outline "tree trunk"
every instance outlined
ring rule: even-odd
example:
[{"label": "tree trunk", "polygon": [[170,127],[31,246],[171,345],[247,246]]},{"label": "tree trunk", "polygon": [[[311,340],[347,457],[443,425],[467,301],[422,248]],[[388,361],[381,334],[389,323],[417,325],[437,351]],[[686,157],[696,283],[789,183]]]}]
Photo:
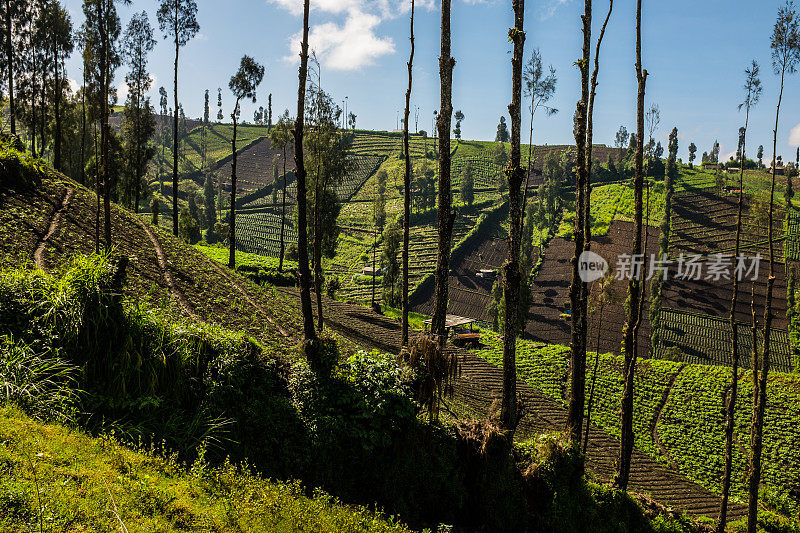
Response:
[{"label": "tree trunk", "polygon": [[[737,305],[740,280],[738,274],[734,270],[733,283],[733,290],[729,320],[729,324],[732,337],[731,341],[732,353],[732,371],[730,395],[727,400],[726,411],[725,440],[725,462],[722,485],[722,498],[717,528],[717,533],[724,533],[727,523],[727,514],[732,472],[733,448],[733,438],[735,423],[735,406],[738,394],[739,342],[735,317],[735,312]],[[734,261],[738,261],[739,254],[740,256],[743,207],[743,177],[746,159],[745,154],[746,133],[749,121],[749,104],[746,111],[745,134],[742,139],[739,184],[739,197],[738,201]]]},{"label": "tree trunk", "polygon": [[94,153],[95,181],[95,188],[97,203],[96,209],[95,230],[95,253],[99,254],[100,250],[101,199],[100,172],[100,167],[98,163],[98,150],[97,127],[95,122],[94,129],[94,137],[93,141]]},{"label": "tree trunk", "polygon": [[585,285],[580,278],[579,269],[579,259],[584,250],[585,245],[587,218],[585,211],[587,206],[585,198],[587,185],[586,141],[587,137],[587,112],[589,96],[589,68],[591,41],[592,0],[585,0],[584,13],[582,17],[583,29],[583,57],[578,63],[581,73],[581,100],[577,103],[575,132],[577,169],[576,184],[574,247],[574,256],[572,260],[572,279],[570,287],[571,319],[571,356],[570,361],[571,385],[567,424],[567,430],[572,443],[580,443],[583,425],[585,392],[586,340],[583,298]]},{"label": "tree trunk", "polygon": [[54,83],[55,81],[54,96],[55,126],[54,153],[54,168],[57,172],[62,170],[61,161],[61,143],[62,139],[61,126],[61,112],[60,108],[61,92],[61,83],[59,75],[59,62],[57,50],[54,50]]},{"label": "tree trunk", "polygon": [[[286,144],[283,145],[283,182],[282,199],[281,222],[280,244],[279,265],[279,272],[283,272],[283,266],[285,251],[285,221],[286,199],[286,189],[287,185],[286,180],[286,160],[287,156],[286,151]],[[277,184],[273,185],[277,187]]]},{"label": "tree trunk", "polygon": [[[620,455],[617,475],[614,483],[620,490],[627,490],[633,449],[633,416],[634,382],[636,359],[635,345],[637,341],[636,332],[641,307],[640,300],[642,295],[640,273],[633,272],[628,287],[628,316],[624,331],[624,356],[623,375],[625,380],[621,408],[621,426]],[[634,187],[635,191],[635,231],[633,247],[633,256],[640,256],[642,252],[643,206],[643,159],[644,109],[647,71],[642,69],[641,50],[641,11],[642,0],[637,0],[636,31],[636,72],[638,84],[637,97],[637,137],[636,142]]]},{"label": "tree trunk", "polygon": [[104,205],[105,241],[106,252],[111,250],[111,213],[110,203],[111,189],[110,178],[108,170],[109,150],[109,107],[108,103],[109,97],[110,74],[109,55],[109,48],[110,48],[107,17],[109,10],[105,4],[107,0],[103,1],[105,11],[101,20],[101,35],[103,51],[102,56],[102,74],[103,86],[102,88],[103,98],[102,104],[103,116],[101,135],[101,154],[104,190]]},{"label": "tree trunk", "polygon": [[6,39],[6,50],[8,65],[9,110],[11,134],[16,136],[15,98],[14,100],[14,68],[12,38],[12,26],[11,5],[10,0],[5,0],[6,14]]},{"label": "tree trunk", "polygon": [[[322,244],[322,232],[320,222],[321,203],[323,199],[327,184],[323,183],[323,178],[321,174],[321,168],[318,168],[316,179],[316,188],[314,214],[314,235],[313,246],[314,278],[315,289],[317,304],[317,324],[318,332],[322,333],[324,326],[324,309],[322,303],[322,293],[323,275],[321,261],[322,263],[322,254],[321,250]],[[373,274],[373,297],[374,295],[374,272]]]},{"label": "tree trunk", "polygon": [[411,163],[409,141],[409,126],[410,104],[412,89],[412,83],[413,63],[415,51],[414,26],[414,19],[415,1],[412,0],[411,11],[410,33],[411,49],[409,60],[407,64],[408,70],[408,87],[406,93],[406,99],[404,133],[405,166],[404,179],[404,207],[402,283],[402,320],[401,343],[403,347],[408,346],[409,340],[409,302],[408,298],[409,288],[409,257],[410,235],[411,200]]},{"label": "tree trunk", "polygon": [[235,269],[235,220],[236,200],[237,178],[237,162],[236,145],[237,129],[236,110],[238,110],[239,100],[237,99],[233,115],[232,157],[231,190],[231,198],[229,214],[229,263],[228,265],[230,269]]},{"label": "tree trunk", "polygon": [[314,326],[310,294],[311,273],[309,267],[307,225],[306,171],[304,163],[303,136],[306,86],[308,70],[308,44],[310,0],[304,0],[303,37],[301,48],[301,60],[299,72],[298,104],[294,135],[295,141],[295,156],[297,185],[298,241],[298,265],[304,332],[306,344],[306,355],[310,363],[316,363],[316,350],[308,345],[317,339],[316,332]]},{"label": "tree trunk", "polygon": [[504,274],[505,324],[503,343],[503,393],[501,405],[501,427],[512,436],[518,422],[516,388],[516,340],[518,331],[519,293],[521,285],[521,277],[519,261],[521,246],[521,222],[522,218],[521,189],[526,172],[521,167],[521,118],[522,96],[522,71],[525,39],[524,26],[524,0],[513,0],[514,20],[514,28],[508,33],[514,44],[512,60],[512,98],[508,108],[511,121],[511,137],[510,162],[506,172],[509,185],[509,228],[508,257],[503,267]]},{"label": "tree trunk", "polygon": [[600,344],[602,328],[602,322],[605,300],[601,287],[599,315],[597,330],[596,351],[589,397],[587,406],[586,419],[583,447],[583,454],[585,455],[587,450],[591,423],[591,416],[593,407],[595,392],[595,388],[599,363]]},{"label": "tree trunk", "polygon": [[29,49],[32,56],[32,70],[30,79],[32,84],[31,89],[31,128],[30,132],[31,138],[31,151],[33,156],[37,158],[36,139],[36,94],[37,88],[36,79],[36,75],[38,71],[34,44],[32,36],[33,34],[33,23],[31,20],[30,25]]},{"label": "tree trunk", "polygon": [[[586,180],[586,188],[584,202],[584,251],[589,251],[591,247],[592,234],[591,227],[591,196],[592,192],[591,175],[592,170],[593,120],[594,104],[598,83],[600,51],[608,23],[613,10],[613,0],[610,0],[608,12],[601,29],[596,45],[594,60],[594,68],[591,78],[586,121]],[[589,328],[588,324],[589,314],[588,306],[589,300],[589,287],[588,283],[583,283],[581,298],[581,344],[583,348],[583,374],[582,378],[585,387],[585,368],[587,353]],[[589,418],[592,398],[590,396],[590,403],[587,413],[587,423],[584,442],[584,454],[588,443]],[[599,361],[599,352],[595,359],[595,374]],[[578,443],[580,440],[580,425],[578,431]],[[592,389],[595,383],[593,378]]]},{"label": "tree trunk", "polygon": [[86,97],[85,68],[84,68],[82,97],[81,102],[81,133],[80,156],[80,162],[81,166],[80,171],[80,184],[86,185],[85,166],[85,156],[86,134],[87,136],[86,127],[87,126],[86,119],[86,109],[85,105]]},{"label": "tree trunk", "polygon": [[748,533],[756,533],[758,503],[759,495],[758,491],[761,479],[763,440],[763,428],[767,397],[767,382],[770,364],[772,310],[772,304],[775,275],[774,241],[773,234],[774,198],[776,179],[776,168],[777,136],[784,84],[785,68],[781,77],[780,90],[776,113],[775,126],[773,133],[773,157],[770,204],[768,217],[770,274],[767,283],[764,318],[762,359],[761,364],[761,374],[756,384],[757,366],[753,365],[754,397],[754,407],[751,430],[751,456],[748,483]]},{"label": "tree trunk", "polygon": [[451,56],[451,0],[442,0],[441,31],[441,54],[439,58],[441,105],[437,121],[439,136],[439,173],[438,208],[438,254],[435,275],[435,304],[431,327],[433,335],[441,348],[446,345],[446,320],[448,297],[449,266],[452,229],[456,214],[451,207],[451,169],[450,136],[452,109],[452,80],[455,61]]},{"label": "tree trunk", "polygon": [[174,74],[174,102],[173,139],[173,200],[172,204],[173,212],[173,232],[176,237],[178,234],[178,142],[178,119],[179,115],[178,102],[178,75],[179,47],[177,32],[177,8],[176,11],[175,32],[176,30],[175,47]]}]

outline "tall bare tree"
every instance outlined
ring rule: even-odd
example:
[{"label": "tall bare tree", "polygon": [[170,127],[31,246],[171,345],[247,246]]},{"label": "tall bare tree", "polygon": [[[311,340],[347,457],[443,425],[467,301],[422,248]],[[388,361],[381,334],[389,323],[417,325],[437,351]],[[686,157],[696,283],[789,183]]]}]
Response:
[{"label": "tall bare tree", "polygon": [[178,174],[179,112],[180,106],[178,96],[178,69],[180,48],[186,45],[199,31],[199,25],[196,19],[197,7],[195,0],[162,0],[157,15],[160,28],[166,38],[172,37],[175,46],[174,67],[174,102],[173,135],[173,234],[178,236]]},{"label": "tall bare tree", "polygon": [[526,177],[522,198],[522,212],[526,212],[526,202],[531,173],[533,169],[533,146],[534,120],[536,113],[540,108],[549,116],[557,114],[559,109],[546,105],[556,92],[557,78],[555,69],[551,65],[547,74],[545,75],[542,64],[541,53],[537,47],[533,52],[523,71],[524,96],[532,99],[529,106],[530,114],[530,128],[528,161]]},{"label": "tall bare tree", "polygon": [[[733,290],[729,320],[731,335],[731,349],[732,371],[730,392],[727,398],[725,434],[725,461],[722,486],[722,498],[717,528],[717,533],[724,533],[727,523],[727,511],[730,489],[732,470],[733,448],[733,438],[735,422],[735,406],[738,396],[739,342],[735,317],[735,311],[737,306],[740,280],[740,275],[735,271],[733,278]],[[746,95],[744,102],[738,106],[740,111],[744,106],[746,112],[746,116],[741,138],[740,153],[739,194],[737,212],[737,220],[734,259],[738,262],[741,248],[741,240],[743,205],[744,200],[743,179],[746,158],[745,154],[746,142],[746,134],[749,123],[750,109],[758,103],[762,90],[758,63],[754,60],[751,65],[745,71],[746,80],[744,87]]]},{"label": "tall bare tree", "polygon": [[231,174],[231,194],[229,224],[229,265],[230,269],[235,269],[235,251],[236,247],[235,234],[236,193],[237,189],[237,155],[236,148],[237,126],[240,109],[241,100],[250,98],[254,104],[256,100],[256,89],[263,79],[265,68],[246,54],[241,60],[238,72],[229,80],[229,88],[235,97],[235,104],[231,116],[233,124]]},{"label": "tall bare tree", "polygon": [[584,307],[582,301],[584,285],[579,274],[579,259],[584,250],[586,217],[585,212],[587,206],[585,200],[587,177],[586,146],[587,132],[587,114],[589,95],[592,11],[592,0],[585,0],[584,13],[581,18],[583,26],[583,57],[577,62],[581,75],[581,97],[577,104],[575,119],[576,158],[577,162],[574,242],[574,255],[572,259],[572,279],[570,289],[571,319],[571,355],[570,359],[571,381],[570,398],[568,411],[567,428],[570,440],[574,443],[580,443],[584,414],[585,392],[586,342],[585,327],[587,322],[583,316]]},{"label": "tall bare tree", "polygon": [[776,180],[777,152],[777,138],[785,78],[795,72],[800,55],[800,21],[793,0],[787,0],[784,6],[780,8],[771,38],[772,59],[773,69],[776,75],[780,76],[780,88],[776,110],[775,126],[773,132],[773,157],[770,200],[768,215],[768,230],[770,274],[767,282],[765,304],[760,376],[757,379],[758,362],[755,356],[752,364],[754,392],[751,434],[751,452],[748,481],[748,533],[756,533],[760,479],[761,481],[764,417],[767,399],[767,382],[770,365],[771,327],[773,316],[772,305],[775,274],[774,240],[773,236],[774,208],[774,196]]},{"label": "tall bare tree", "polygon": [[452,101],[452,82],[455,59],[451,57],[451,0],[442,0],[441,11],[441,51],[439,62],[441,93],[441,103],[437,121],[437,126],[439,137],[439,173],[438,196],[438,254],[435,275],[435,305],[432,320],[432,333],[437,339],[438,345],[443,348],[446,343],[446,318],[447,310],[450,249],[452,230],[456,214],[451,205],[451,154],[450,144],[451,122],[453,110]]},{"label": "tall bare tree", "polygon": [[[279,118],[275,127],[270,130],[269,135],[273,145],[282,149],[283,155],[283,175],[282,198],[281,220],[280,243],[279,266],[279,272],[283,272],[283,267],[285,252],[285,220],[286,216],[287,158],[287,147],[292,138],[292,121],[287,110]],[[273,190],[278,186],[277,181],[273,182]]]},{"label": "tall bare tree", "polygon": [[407,347],[409,340],[409,303],[408,299],[409,287],[409,256],[411,201],[411,162],[409,142],[409,126],[410,104],[412,91],[413,71],[413,64],[415,52],[414,26],[415,0],[411,0],[410,34],[411,49],[408,64],[408,87],[406,93],[406,102],[404,118],[404,145],[405,161],[404,186],[403,246],[402,283],[402,345]]},{"label": "tall bare tree", "polygon": [[[624,363],[623,367],[624,387],[621,408],[621,426],[620,455],[617,474],[614,483],[620,490],[627,490],[629,479],[634,440],[633,427],[634,380],[637,354],[636,350],[638,325],[640,321],[642,290],[642,272],[634,270],[629,281],[627,298],[628,314],[624,330]],[[637,127],[635,161],[634,193],[635,197],[635,230],[632,255],[638,258],[642,253],[643,209],[643,190],[644,186],[643,151],[646,82],[648,74],[642,67],[641,37],[642,15],[642,0],[637,0],[636,23],[636,63],[635,67],[638,85],[637,92]]]},{"label": "tall bare tree", "polygon": [[304,350],[309,363],[316,363],[316,348],[315,343],[317,339],[310,296],[311,274],[309,266],[308,245],[307,214],[307,191],[306,182],[307,174],[305,169],[303,144],[306,88],[308,73],[309,44],[308,46],[310,0],[304,0],[304,11],[299,73],[298,104],[294,131],[297,192],[298,248],[298,268],[305,343]]},{"label": "tall bare tree", "polygon": [[511,149],[509,166],[505,169],[509,187],[509,220],[508,257],[503,267],[503,294],[505,302],[505,322],[503,346],[503,392],[501,406],[501,425],[504,430],[513,433],[518,422],[516,387],[516,347],[521,279],[520,259],[522,234],[522,209],[521,190],[525,176],[525,171],[521,166],[521,122],[523,67],[525,37],[524,26],[524,0],[512,0],[514,15],[514,27],[509,30],[509,39],[513,42],[512,69],[512,98],[508,108],[511,119]]}]

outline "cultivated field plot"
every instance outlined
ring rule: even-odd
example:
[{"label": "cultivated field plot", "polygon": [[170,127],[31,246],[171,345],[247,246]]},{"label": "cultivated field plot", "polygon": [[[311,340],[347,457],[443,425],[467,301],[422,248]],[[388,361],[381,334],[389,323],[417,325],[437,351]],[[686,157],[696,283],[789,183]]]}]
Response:
[{"label": "cultivated field plot", "polygon": [[[356,131],[351,148],[353,152],[359,155],[389,157],[403,150],[403,133],[391,132],[369,131]],[[414,134],[410,134],[409,138],[410,154],[412,158],[419,158],[424,157],[427,151],[432,151],[434,147],[434,140],[430,138],[426,139],[419,135]]]},{"label": "cultivated field plot", "polygon": [[[364,302],[370,301],[372,292],[371,283],[356,283],[353,276],[360,273],[364,266],[371,266],[373,237],[368,228],[348,227],[345,230],[349,242],[343,248],[341,239],[337,256],[329,266],[330,271],[339,275],[342,279],[342,288],[339,294],[348,300]],[[436,267],[438,234],[435,223],[411,227],[409,247],[409,283],[411,292],[425,276],[434,272]],[[454,246],[473,228],[477,221],[478,212],[460,214],[456,219],[453,229],[452,242]],[[382,241],[377,247],[378,267],[383,250]],[[367,261],[363,263],[360,259],[362,253],[366,254]],[[361,243],[361,249],[346,251],[350,247],[356,247]],[[379,285],[376,295],[376,300],[382,291]],[[398,260],[402,261],[402,250],[398,255]],[[351,259],[355,257],[359,257],[355,262]],[[345,262],[348,257],[353,262]],[[414,312],[424,312],[414,308]]]},{"label": "cultivated field plot", "polygon": [[[685,475],[715,493],[719,493],[724,462],[723,401],[731,380],[731,369],[655,359],[639,359],[635,376],[636,399],[633,422],[635,446],[653,459]],[[765,419],[764,454],[772,460],[765,462],[763,483],[785,494],[800,482],[800,433],[796,421],[800,407],[800,380],[796,375],[771,372],[767,389],[769,397]],[[569,399],[569,347],[534,343],[521,340],[517,344],[517,368],[519,377],[565,406]],[[594,373],[595,354],[590,352],[587,370],[587,399],[595,381],[592,421],[611,435],[620,436],[620,400],[623,388],[622,356],[600,354],[597,374]],[[740,376],[740,392],[736,407],[736,445],[734,451],[732,494],[739,498],[745,497],[752,395],[751,373],[742,369]],[[502,366],[502,342],[493,335],[484,335],[484,341],[488,346],[475,353],[498,366]],[[694,503],[712,516],[718,511],[718,504],[708,500]],[[687,503],[693,499],[680,492],[678,498]],[[676,488],[662,480],[655,483],[663,487]]]},{"label": "cultivated field plot", "polygon": [[[231,155],[232,145],[233,125],[212,123],[206,128],[207,158],[212,165],[222,159]],[[202,127],[196,127],[180,140],[179,147],[179,172],[194,172],[202,169]],[[258,125],[238,125],[237,130],[236,150],[241,150],[258,139],[268,135],[267,127]],[[165,172],[172,173],[171,145],[166,147]]]},{"label": "cultivated field plot", "polygon": [[[278,257],[280,253],[281,223],[280,209],[272,209],[267,208],[254,212],[246,212],[238,213],[236,217],[236,248],[240,251],[273,257]],[[286,247],[291,243],[297,243],[297,233],[287,209],[287,217],[285,221],[284,236]]]},{"label": "cultivated field plot", "polygon": [[[544,252],[544,261],[532,285],[532,304],[525,333],[527,337],[533,340],[550,344],[569,344],[571,337],[569,309],[569,288],[571,281],[571,270],[570,261],[574,254],[574,243],[558,237],[552,240]],[[603,352],[620,353],[623,327],[626,319],[623,303],[626,299],[628,284],[626,279],[614,282],[612,303],[605,304],[602,315],[597,311],[590,318],[590,349],[595,350],[599,331],[600,335],[599,349]],[[634,235],[634,224],[616,219],[610,226],[607,234],[599,237],[593,241],[592,250],[604,257],[612,269],[616,265],[617,257],[623,254],[630,254]],[[650,288],[648,283],[645,291],[648,299],[645,303],[639,334],[639,355],[645,358],[649,352],[650,325],[647,316]],[[658,238],[660,231],[657,227],[647,226],[647,254],[658,254]],[[596,282],[591,285],[593,302],[600,285]]]},{"label": "cultivated field plot", "polygon": [[[737,195],[721,196],[715,189],[711,188],[675,194],[673,207],[672,228],[670,239],[670,257],[677,257],[681,254],[696,254],[733,253],[735,245],[738,199]],[[743,213],[742,240],[742,253],[749,255],[761,254],[764,258],[768,258],[768,224],[763,216],[756,214],[755,203],[746,200]],[[783,261],[784,216],[785,212],[782,206],[776,204],[773,227],[773,237],[775,241],[776,261]]]},{"label": "cultivated field plot", "polygon": [[[475,190],[492,190],[497,189],[499,181],[503,173],[503,167],[495,163],[487,151],[475,156],[461,157],[457,155],[452,162],[451,176],[452,180],[451,183],[454,193],[460,192],[464,169],[470,164],[472,165],[474,186]],[[532,175],[531,180],[532,185],[534,180]]]},{"label": "cultivated field plot", "polygon": [[[488,323],[492,321],[488,314],[488,309],[492,300],[491,291],[494,281],[493,277],[478,277],[477,273],[481,270],[499,270],[507,257],[508,251],[507,241],[501,238],[497,238],[491,232],[485,231],[480,242],[464,259],[453,264],[448,284],[448,313],[460,316],[473,318]],[[435,298],[433,285],[427,292],[418,296],[419,303],[413,306],[414,311],[428,315],[433,313]]]},{"label": "cultivated field plot", "polygon": [[788,211],[786,221],[786,241],[784,251],[786,259],[796,261],[800,260],[800,212],[795,208]]},{"label": "cultivated field plot", "polygon": [[[661,359],[678,359],[686,363],[729,366],[731,362],[731,343],[732,335],[728,319],[669,309],[661,309],[660,316],[659,342],[654,357]],[[791,348],[787,332],[776,327],[770,333],[771,359],[771,368],[779,372],[789,373],[793,371]],[[752,338],[751,324],[738,323],[736,329],[739,340],[738,346],[740,365],[744,368],[751,368]],[[757,332],[757,346],[763,346],[763,333],[760,327]]]},{"label": "cultivated field plot", "polygon": [[[244,195],[262,188],[272,183],[274,176],[274,165],[278,168],[279,176],[283,176],[283,150],[279,147],[274,147],[269,138],[263,138],[255,144],[237,155],[237,194]],[[224,190],[230,190],[232,165],[229,146],[226,160],[214,168],[215,174],[222,180]],[[288,144],[286,152],[287,156],[286,166],[287,172],[293,171],[295,167],[293,142]]]},{"label": "cultivated field plot", "polygon": [[[662,307],[680,310],[690,310],[694,312],[719,318],[725,318],[729,316],[733,292],[732,281],[723,279],[716,281],[712,279],[692,280],[675,279],[673,270],[670,270],[670,278],[665,281],[662,287]],[[735,312],[735,319],[739,322],[750,324],[752,320],[751,305],[751,295],[755,296],[756,311],[759,322],[763,322],[763,314],[765,302],[767,280],[769,275],[769,261],[761,260],[759,278],[754,282],[749,279],[741,282]],[[787,281],[784,264],[776,262],[773,296],[773,327],[785,330],[788,326],[787,313]]]}]

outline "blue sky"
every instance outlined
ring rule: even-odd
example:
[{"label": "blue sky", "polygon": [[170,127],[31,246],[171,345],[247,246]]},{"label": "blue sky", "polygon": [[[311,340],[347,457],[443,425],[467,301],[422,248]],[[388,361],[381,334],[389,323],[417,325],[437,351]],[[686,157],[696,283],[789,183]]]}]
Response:
[{"label": "blue sky", "polygon": [[[736,109],[743,97],[744,68],[755,58],[761,65],[764,93],[752,116],[748,143],[751,156],[759,144],[765,145],[765,159],[771,152],[778,79],[772,72],[769,38],[781,0],[673,0],[668,2],[644,0],[643,63],[649,72],[646,102],[660,105],[662,120],[657,138],[664,143],[673,125],[680,131],[680,156],[686,159],[688,143],[694,141],[702,154],[718,138],[724,157],[736,149],[737,131],[745,116]],[[204,89],[212,90],[212,116],[216,111],[216,88],[223,87],[224,114],[229,115],[232,99],[226,85],[245,53],[267,66],[257,105],[246,104],[242,116],[251,119],[254,108],[266,104],[266,94],[273,93],[274,114],[296,109],[298,32],[301,26],[301,0],[198,0],[201,33],[182,50],[179,79],[181,100],[189,117],[202,115]],[[409,0],[312,0],[312,44],[321,58],[323,87],[341,102],[347,95],[350,109],[358,115],[358,128],[394,130],[405,100]],[[464,111],[463,136],[470,139],[493,139],[500,114],[506,114],[510,95],[510,46],[505,35],[513,20],[510,0],[453,0],[454,108]],[[580,16],[584,3],[577,0],[528,0],[526,13],[527,57],[533,47],[540,47],[544,61],[555,66],[559,80],[553,105],[562,111],[554,117],[536,117],[534,143],[572,144],[572,114],[579,95],[578,72],[574,64],[581,52]],[[595,142],[611,144],[620,124],[635,132],[636,83],[634,70],[635,0],[617,0],[603,47],[595,119]],[[413,106],[419,106],[419,127],[430,132],[433,109],[438,109],[439,14],[436,0],[417,0],[416,49]],[[157,0],[134,0],[133,5],[118,7],[124,26],[134,11],[146,10],[160,40],[149,61],[156,80],[154,95],[162,84],[171,92],[173,51],[157,29]],[[800,76],[788,77],[778,138],[778,153],[794,160],[794,146],[800,145]],[[65,0],[76,28],[83,20],[80,0]],[[67,64],[69,78],[81,80],[81,62],[77,52]],[[609,4],[599,0],[595,3],[595,36]],[[123,84],[124,66],[117,72],[116,85]]]}]

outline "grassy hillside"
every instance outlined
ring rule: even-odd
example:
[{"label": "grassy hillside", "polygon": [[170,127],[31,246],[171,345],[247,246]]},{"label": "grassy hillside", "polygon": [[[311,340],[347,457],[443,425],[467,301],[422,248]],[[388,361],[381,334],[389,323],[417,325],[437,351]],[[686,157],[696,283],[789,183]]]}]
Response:
[{"label": "grassy hillside", "polygon": [[367,532],[408,531],[402,525],[360,507],[346,506],[320,491],[308,498],[300,485],[269,481],[247,470],[227,464],[214,468],[199,458],[188,471],[173,461],[145,450],[137,451],[119,445],[111,438],[92,438],[78,431],[59,425],[37,422],[13,407],[0,407],[0,529],[9,533],[37,531],[44,525],[46,531],[112,531],[149,532],[194,531]]}]

